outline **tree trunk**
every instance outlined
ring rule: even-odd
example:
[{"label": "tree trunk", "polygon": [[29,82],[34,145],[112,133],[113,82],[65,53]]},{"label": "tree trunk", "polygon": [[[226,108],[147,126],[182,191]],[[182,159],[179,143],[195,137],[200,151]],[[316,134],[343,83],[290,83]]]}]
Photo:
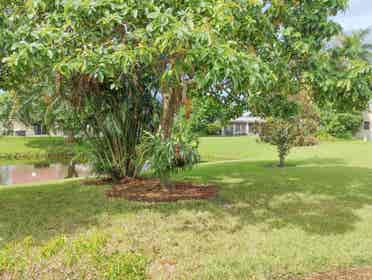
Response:
[{"label": "tree trunk", "polygon": [[160,129],[161,135],[164,140],[169,138],[171,137],[173,121],[174,115],[173,117],[172,111],[173,111],[172,107],[173,105],[172,94],[164,94],[163,97],[163,106],[161,120],[161,125]]},{"label": "tree trunk", "polygon": [[283,155],[279,155],[279,166],[280,168],[284,168],[285,166],[285,156]]},{"label": "tree trunk", "polygon": [[75,136],[73,131],[68,131],[67,134],[66,143],[70,144],[75,143]]},{"label": "tree trunk", "polygon": [[77,174],[75,163],[72,161],[71,161],[68,167],[67,173],[68,172],[66,179],[67,178],[74,178],[78,177],[78,172]]},{"label": "tree trunk", "polygon": [[[182,89],[170,89],[163,92],[163,104],[161,120],[160,129],[160,133],[163,141],[168,141],[172,137],[172,133],[174,122],[175,116],[178,112],[181,105],[182,97]],[[163,174],[160,179],[160,182],[163,187],[168,190],[172,185],[169,179],[170,177],[170,170],[167,174]]]},{"label": "tree trunk", "polygon": [[186,96],[187,97],[184,97],[183,103],[186,109],[185,114],[186,120],[189,120],[193,109],[192,107],[192,103],[191,99]]},{"label": "tree trunk", "polygon": [[178,89],[170,89],[170,90],[164,93],[163,94],[163,105],[160,131],[163,139],[166,140],[170,139],[172,135],[172,132],[174,121],[175,116],[178,112],[181,104],[182,90]]}]

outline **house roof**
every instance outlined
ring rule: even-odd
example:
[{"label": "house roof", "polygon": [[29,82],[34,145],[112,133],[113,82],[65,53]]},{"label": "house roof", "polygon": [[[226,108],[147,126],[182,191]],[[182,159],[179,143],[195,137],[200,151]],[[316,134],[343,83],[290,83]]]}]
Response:
[{"label": "house roof", "polygon": [[264,120],[258,117],[253,116],[250,112],[246,112],[240,117],[236,119],[232,120],[231,119],[231,123],[250,123],[263,122]]}]

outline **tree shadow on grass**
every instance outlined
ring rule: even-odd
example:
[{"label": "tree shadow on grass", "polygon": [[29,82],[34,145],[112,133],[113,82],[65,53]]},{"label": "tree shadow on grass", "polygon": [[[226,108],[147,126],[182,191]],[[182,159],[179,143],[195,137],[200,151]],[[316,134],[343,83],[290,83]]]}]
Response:
[{"label": "tree shadow on grass", "polygon": [[[332,161],[317,162],[315,167],[311,160],[301,163],[302,167],[272,168],[265,167],[271,162],[240,162],[211,165],[202,165],[194,170],[181,174],[178,178],[218,184],[220,191],[218,197],[212,200],[171,203],[153,204],[106,199],[103,190],[109,186],[85,186],[77,182],[71,182],[33,187],[14,187],[0,188],[0,247],[11,240],[18,240],[30,235],[36,240],[41,242],[49,239],[56,235],[72,233],[85,230],[95,226],[103,226],[100,220],[103,215],[141,214],[151,210],[168,216],[178,215],[179,211],[187,211],[191,213],[208,212],[213,219],[221,219],[238,218],[238,228],[247,225],[261,225],[268,230],[286,227],[297,227],[308,233],[323,235],[342,234],[353,230],[360,218],[355,211],[372,204],[372,169],[342,166],[330,166]],[[181,230],[195,230],[192,226]],[[342,164],[337,159],[332,164]]]},{"label": "tree shadow on grass", "polygon": [[280,228],[290,226],[298,227],[307,232],[322,235],[341,234],[353,230],[360,218],[354,211],[368,205],[372,205],[372,170],[367,168],[342,166],[344,162],[338,159],[317,159],[312,160],[292,161],[287,168],[274,167],[276,163],[266,161],[238,163],[226,163],[222,165],[203,166],[197,170],[191,172],[185,178],[204,181],[221,186],[219,199],[214,202],[223,206],[221,213],[239,218],[240,225],[264,224],[270,228]]}]

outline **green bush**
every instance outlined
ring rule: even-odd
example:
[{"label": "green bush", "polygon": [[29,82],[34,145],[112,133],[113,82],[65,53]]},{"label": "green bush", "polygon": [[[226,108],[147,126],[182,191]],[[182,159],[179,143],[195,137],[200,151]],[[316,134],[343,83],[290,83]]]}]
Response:
[{"label": "green bush", "polygon": [[207,135],[219,135],[221,131],[222,127],[220,123],[219,122],[215,122],[213,123],[209,123],[207,126]]},{"label": "green bush", "polygon": [[143,144],[145,148],[149,161],[151,167],[157,177],[159,177],[163,185],[169,185],[168,179],[171,173],[191,167],[199,161],[198,146],[197,139],[187,133],[176,133],[169,139],[162,139],[161,134],[153,134],[147,133]]},{"label": "green bush", "polygon": [[359,130],[362,122],[362,114],[358,112],[356,113],[344,113],[326,112],[322,114],[322,128],[325,132],[334,137],[338,138],[347,139],[351,139],[355,133]]}]

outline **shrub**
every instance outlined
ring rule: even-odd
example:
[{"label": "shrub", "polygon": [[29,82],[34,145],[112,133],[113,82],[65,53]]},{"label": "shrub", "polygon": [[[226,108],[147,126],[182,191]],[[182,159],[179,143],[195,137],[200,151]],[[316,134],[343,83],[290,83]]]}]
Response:
[{"label": "shrub", "polygon": [[298,123],[295,119],[284,120],[282,119],[268,119],[262,126],[260,133],[260,139],[265,142],[273,145],[277,147],[279,158],[279,167],[284,167],[286,158],[290,152],[291,148],[295,146],[296,141],[300,134],[299,131],[300,131]]},{"label": "shrub", "polygon": [[144,141],[144,145],[149,161],[151,167],[157,177],[159,177],[163,186],[170,186],[169,177],[171,173],[191,167],[199,161],[198,144],[196,138],[187,133],[176,133],[169,139],[162,139],[161,135],[148,133]]},{"label": "shrub", "polygon": [[347,139],[351,139],[355,133],[359,130],[362,122],[362,114],[358,112],[354,113],[337,113],[333,111],[329,112],[323,112],[321,120],[322,127],[325,132],[334,137],[338,138]]},{"label": "shrub", "polygon": [[109,83],[99,83],[83,75],[77,75],[73,77],[71,94],[73,112],[80,121],[82,130],[84,133],[84,142],[88,148],[86,153],[94,173],[98,175],[107,176],[117,181],[125,176],[134,177],[135,170],[136,148],[140,144],[144,131],[156,131],[158,124],[157,115],[159,107],[159,101],[155,98],[154,93],[151,87],[146,86],[149,77],[141,76],[142,72],[138,71],[138,77],[135,77],[123,75],[118,81],[118,87],[114,87]]},{"label": "shrub", "polygon": [[215,122],[213,123],[209,123],[207,126],[207,134],[210,135],[219,135],[221,131],[222,127],[220,123],[219,122]]}]

